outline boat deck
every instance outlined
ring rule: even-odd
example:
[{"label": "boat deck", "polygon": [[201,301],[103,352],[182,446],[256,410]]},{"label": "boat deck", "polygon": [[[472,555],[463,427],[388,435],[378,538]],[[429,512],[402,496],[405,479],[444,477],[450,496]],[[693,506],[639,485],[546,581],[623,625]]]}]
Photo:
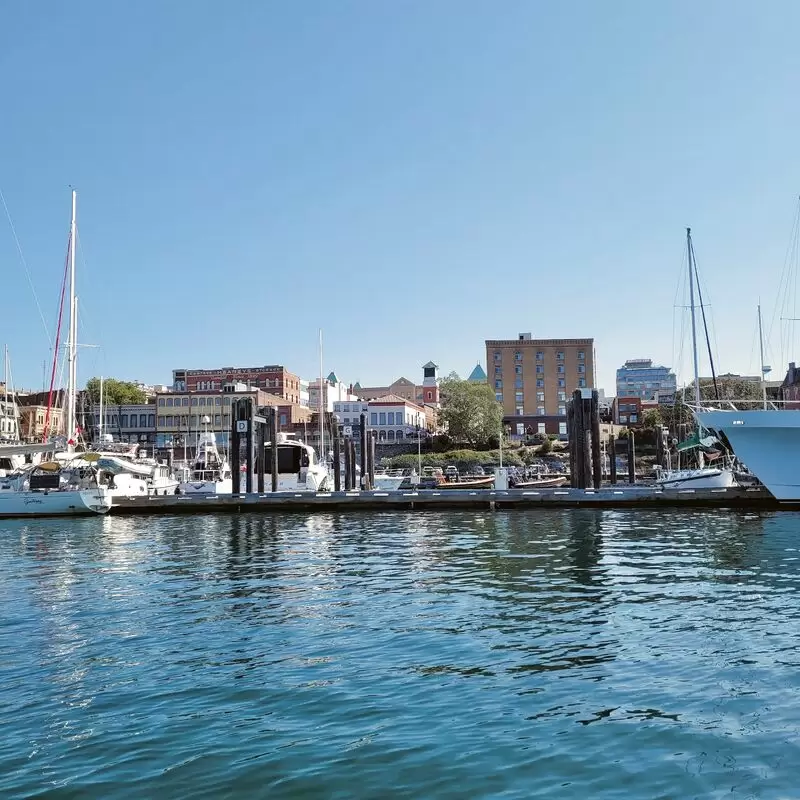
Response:
[{"label": "boat deck", "polygon": [[462,509],[489,510],[590,507],[609,508],[671,507],[732,508],[773,510],[782,509],[800,509],[800,504],[780,503],[762,488],[698,489],[658,489],[651,487],[617,486],[597,490],[562,487],[556,488],[498,490],[490,489],[440,489],[413,491],[347,491],[320,493],[291,491],[229,495],[174,495],[142,498],[116,499],[111,514],[168,514],[183,513],[316,511],[320,512],[368,510],[429,510]]}]

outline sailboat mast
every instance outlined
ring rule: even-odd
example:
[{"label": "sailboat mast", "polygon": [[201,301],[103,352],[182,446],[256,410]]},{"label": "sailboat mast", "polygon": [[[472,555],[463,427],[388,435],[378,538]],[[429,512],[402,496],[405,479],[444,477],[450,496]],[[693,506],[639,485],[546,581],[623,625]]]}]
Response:
[{"label": "sailboat mast", "polygon": [[99,413],[98,442],[102,444],[103,438],[104,411],[103,402],[104,379],[102,375],[100,379]]},{"label": "sailboat mast", "polygon": [[68,442],[73,439],[76,428],[76,355],[77,351],[76,342],[77,318],[76,320],[75,269],[76,232],[76,191],[72,190],[72,209],[70,235],[70,250],[69,254],[70,268],[70,301],[69,305],[70,317],[68,347],[68,373],[66,435]]},{"label": "sailboat mast", "polygon": [[693,365],[695,392],[695,404],[699,406],[700,402],[699,366],[698,355],[696,325],[696,311],[694,285],[694,271],[692,249],[691,228],[687,227],[687,258],[689,273],[690,305],[691,313],[691,324]]},{"label": "sailboat mast", "polygon": [[766,374],[766,370],[764,352],[764,345],[762,325],[762,321],[761,306],[759,301],[758,308],[758,320],[759,342],[760,351],[761,373],[761,378],[760,382],[762,391],[763,409],[767,411],[767,399],[766,382],[765,378]]},{"label": "sailboat mast", "polygon": [[319,332],[319,425],[320,443],[319,460],[323,462],[324,456],[324,439],[323,394],[323,337],[322,330],[320,327]]}]

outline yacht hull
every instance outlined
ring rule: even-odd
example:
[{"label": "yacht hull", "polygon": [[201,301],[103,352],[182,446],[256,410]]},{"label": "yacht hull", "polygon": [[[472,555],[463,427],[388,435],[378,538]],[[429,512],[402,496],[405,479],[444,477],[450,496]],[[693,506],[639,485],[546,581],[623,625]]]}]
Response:
[{"label": "yacht hull", "polygon": [[726,435],[735,454],[778,501],[800,501],[800,410],[767,410],[737,411],[703,410],[694,412],[698,423],[711,432]]},{"label": "yacht hull", "polygon": [[54,491],[50,492],[9,490],[0,492],[0,518],[67,516],[76,516],[108,513],[110,506],[110,499],[105,492],[97,489],[75,491]]},{"label": "yacht hull", "polygon": [[736,485],[733,472],[728,469],[705,468],[693,470],[678,470],[666,474],[660,479],[655,482],[659,488],[672,489],[709,489],[730,488]]}]

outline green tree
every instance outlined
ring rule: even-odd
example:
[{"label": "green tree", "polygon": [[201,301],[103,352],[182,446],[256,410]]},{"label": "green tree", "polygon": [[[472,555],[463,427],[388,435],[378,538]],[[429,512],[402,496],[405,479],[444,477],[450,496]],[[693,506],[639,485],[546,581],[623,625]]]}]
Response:
[{"label": "green tree", "polygon": [[546,437],[538,449],[538,455],[543,456],[549,454],[553,448],[552,440],[548,437]]},{"label": "green tree", "polygon": [[441,408],[439,418],[451,439],[464,441],[473,446],[485,446],[492,438],[496,439],[500,436],[503,415],[501,405],[496,401],[493,389],[487,384],[472,383],[465,380],[461,380],[457,374],[451,373],[448,377],[442,380],[440,386]]},{"label": "green tree", "polygon": [[645,427],[650,428],[655,428],[663,424],[663,417],[660,409],[651,409],[646,411],[642,420]]},{"label": "green tree", "polygon": [[[135,383],[128,381],[122,381],[112,378],[108,378],[103,380],[103,403],[109,405],[137,404],[146,402],[146,395]],[[92,377],[87,381],[86,391],[92,403],[99,404],[100,400],[100,378]]]}]

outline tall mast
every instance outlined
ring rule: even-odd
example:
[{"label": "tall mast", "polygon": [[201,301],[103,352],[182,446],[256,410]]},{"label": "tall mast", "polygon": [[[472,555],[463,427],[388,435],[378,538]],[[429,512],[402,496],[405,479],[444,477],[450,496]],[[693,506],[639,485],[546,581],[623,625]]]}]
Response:
[{"label": "tall mast", "polygon": [[687,227],[687,256],[689,275],[691,322],[693,364],[695,392],[695,404],[699,406],[700,402],[699,367],[698,358],[697,340],[696,327],[696,312],[694,286],[694,274],[693,255],[691,235],[691,229]]},{"label": "tall mast", "polygon": [[76,191],[72,190],[72,207],[69,256],[70,264],[70,302],[69,306],[70,316],[68,347],[68,373],[66,435],[68,442],[73,439],[76,428],[76,380],[77,376],[76,365],[77,344],[76,340],[77,336],[75,265],[76,237]]},{"label": "tall mast", "polygon": [[320,327],[319,332],[319,424],[320,444],[319,459],[322,463],[324,459],[324,438],[323,405],[323,345],[322,330]]},{"label": "tall mast", "polygon": [[103,376],[100,376],[99,415],[98,446],[101,446],[103,439],[104,411],[103,402],[104,397],[103,396],[104,385],[103,380]]},{"label": "tall mast", "polygon": [[761,374],[761,384],[763,404],[763,409],[767,410],[767,394],[766,379],[767,368],[765,364],[763,335],[762,324],[761,306],[759,301],[758,308],[758,320],[759,340],[760,352]]}]

